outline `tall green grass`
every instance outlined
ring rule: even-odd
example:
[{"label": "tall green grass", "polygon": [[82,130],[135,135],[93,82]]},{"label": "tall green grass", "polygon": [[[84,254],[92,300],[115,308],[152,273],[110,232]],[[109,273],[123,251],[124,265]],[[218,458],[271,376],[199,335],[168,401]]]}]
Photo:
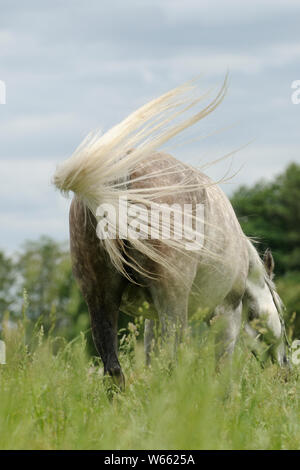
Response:
[{"label": "tall green grass", "polygon": [[25,317],[15,329],[4,327],[4,335],[7,345],[7,365],[0,366],[0,449],[300,449],[300,405],[299,401],[300,383],[296,370],[288,375],[269,363],[263,370],[241,341],[236,351],[231,371],[225,366],[219,373],[215,372],[213,339],[207,334],[186,341],[180,349],[176,366],[171,369],[163,353],[158,358],[154,358],[150,368],[145,367],[142,347],[138,339],[136,326],[131,327],[128,335],[122,338],[120,359],[126,376],[126,391],[118,394],[112,387],[110,380],[103,377],[100,360],[87,357],[84,334],[69,343],[58,337],[44,337],[42,325],[29,329]]}]

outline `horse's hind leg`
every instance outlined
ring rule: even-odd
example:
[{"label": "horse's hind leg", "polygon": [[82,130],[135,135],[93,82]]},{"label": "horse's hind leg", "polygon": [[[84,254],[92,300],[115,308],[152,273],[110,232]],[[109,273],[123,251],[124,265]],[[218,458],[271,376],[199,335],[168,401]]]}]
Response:
[{"label": "horse's hind leg", "polygon": [[229,304],[225,303],[219,306],[215,310],[215,317],[218,322],[217,326],[216,345],[216,354],[217,364],[219,365],[221,360],[227,358],[231,358],[240,332],[242,319],[242,302],[240,302],[235,308]]},{"label": "horse's hind leg", "polygon": [[198,262],[198,257],[185,256],[182,254],[178,255],[177,251],[170,251],[169,261],[170,265],[176,265],[177,270],[182,274],[182,279],[175,275],[170,275],[169,271],[160,265],[158,270],[159,280],[151,281],[149,287],[153,302],[157,312],[164,349],[168,351],[172,359],[176,353],[177,347],[182,340],[187,326],[188,316],[188,307],[189,297],[196,273]]},{"label": "horse's hind leg", "polygon": [[187,317],[188,303],[189,289],[176,285],[176,283],[169,281],[163,281],[153,285],[150,289],[155,307],[158,313],[159,320],[164,346],[168,348],[171,355],[173,357],[179,343],[182,339],[187,323]]},{"label": "horse's hind leg", "polygon": [[96,348],[100,355],[104,365],[104,372],[110,374],[116,384],[122,388],[124,385],[124,378],[118,358],[117,353],[117,335],[118,313],[125,282],[124,278],[117,272],[111,264],[105,252],[100,246],[96,233],[92,216],[89,212],[87,214],[82,204],[78,201],[74,200],[71,206],[70,213],[70,241],[73,272],[82,292],[88,307],[91,319],[92,331],[94,341]]},{"label": "horse's hind leg", "polygon": [[93,299],[88,300],[88,306],[91,319],[92,331],[94,342],[98,352],[100,355],[104,365],[104,373],[110,375],[113,379],[114,383],[123,389],[125,384],[124,378],[118,358],[117,347],[117,336],[118,314],[118,305],[113,305],[109,300],[105,301],[94,294]]}]

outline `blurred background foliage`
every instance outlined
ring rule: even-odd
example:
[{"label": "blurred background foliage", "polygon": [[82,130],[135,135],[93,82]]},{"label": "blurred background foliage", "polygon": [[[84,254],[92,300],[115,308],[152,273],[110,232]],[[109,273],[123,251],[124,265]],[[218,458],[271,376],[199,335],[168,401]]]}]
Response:
[{"label": "blurred background foliage", "polygon": [[[9,257],[0,250],[0,322],[8,313],[12,324],[20,317],[24,300],[24,289],[28,294],[27,316],[35,322],[39,321],[44,325],[45,333],[51,330],[57,335],[70,340],[77,336],[82,331],[86,332],[90,353],[95,354],[91,338],[89,318],[86,305],[72,275],[68,244],[61,244],[45,236],[38,240],[25,242],[20,251]],[[291,336],[300,338],[300,165],[293,163],[286,168],[285,172],[271,181],[262,181],[251,187],[241,187],[233,194],[231,201],[245,233],[257,241],[257,249],[262,254],[267,247],[271,248],[275,261],[276,283],[280,294],[287,307],[286,319]],[[122,314],[119,327],[125,328],[129,318]]]},{"label": "blurred background foliage", "polygon": [[261,252],[268,247],[272,249],[276,264],[276,273],[282,275],[290,271],[300,271],[300,165],[293,163],[288,166],[283,174],[280,175],[270,182],[261,181],[252,187],[241,186],[232,196],[231,201],[244,231],[249,236],[259,241],[258,248]]}]

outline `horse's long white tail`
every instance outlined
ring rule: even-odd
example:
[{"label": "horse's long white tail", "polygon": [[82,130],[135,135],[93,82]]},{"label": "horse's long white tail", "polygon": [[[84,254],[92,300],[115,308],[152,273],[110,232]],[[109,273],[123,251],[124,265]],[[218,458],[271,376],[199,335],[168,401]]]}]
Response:
[{"label": "horse's long white tail", "polygon": [[[128,178],[138,166],[143,164],[152,153],[163,145],[167,141],[209,114],[220,104],[225,95],[227,87],[227,76],[222,86],[216,97],[206,106],[196,113],[180,120],[183,114],[188,112],[202,100],[206,97],[194,98],[191,93],[196,87],[190,82],[172,90],[138,109],[103,135],[89,135],[81,144],[71,157],[57,167],[54,177],[54,184],[64,193],[72,191],[78,196],[98,219],[97,209],[102,204],[109,204],[119,210],[120,199],[124,198],[132,204],[138,204],[148,208],[154,203],[154,195],[150,188],[130,189]],[[126,246],[122,237],[113,238],[100,236],[101,240],[110,256],[111,260],[117,269],[127,276],[125,265],[130,265],[144,275],[152,276],[126,254]],[[170,266],[162,250],[158,250],[155,246],[142,237],[134,238],[127,236],[131,246],[156,262],[163,264],[176,274],[174,267]],[[176,192],[189,191],[196,188],[191,182],[187,179],[168,187],[155,188],[155,197]],[[161,243],[183,251],[186,246],[184,239],[162,239]],[[166,170],[156,170],[155,174],[145,175],[145,179],[153,176],[157,177]],[[183,171],[175,164],[173,169],[168,168],[168,172]],[[159,229],[159,227],[152,227],[152,230]]]}]

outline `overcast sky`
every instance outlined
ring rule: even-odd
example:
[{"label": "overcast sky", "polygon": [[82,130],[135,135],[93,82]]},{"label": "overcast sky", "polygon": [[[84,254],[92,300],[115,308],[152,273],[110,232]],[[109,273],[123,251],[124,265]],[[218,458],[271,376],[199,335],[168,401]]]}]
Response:
[{"label": "overcast sky", "polygon": [[91,129],[106,130],[139,106],[179,84],[199,75],[199,91],[204,91],[212,86],[219,87],[228,69],[230,73],[229,93],[219,109],[183,137],[209,136],[181,147],[174,145],[173,153],[178,158],[196,165],[213,160],[248,143],[235,157],[209,168],[208,173],[215,179],[238,172],[223,188],[229,195],[239,184],[252,184],[260,178],[271,178],[282,171],[290,161],[300,162],[300,106],[291,103],[291,83],[300,78],[300,0],[225,0],[122,0],[40,1],[0,0],[0,79],[6,83],[6,104],[0,106],[0,248],[11,252],[19,248],[25,239],[35,239],[44,233],[62,241],[68,238],[68,202],[54,190],[50,182],[56,164],[67,158]]}]

